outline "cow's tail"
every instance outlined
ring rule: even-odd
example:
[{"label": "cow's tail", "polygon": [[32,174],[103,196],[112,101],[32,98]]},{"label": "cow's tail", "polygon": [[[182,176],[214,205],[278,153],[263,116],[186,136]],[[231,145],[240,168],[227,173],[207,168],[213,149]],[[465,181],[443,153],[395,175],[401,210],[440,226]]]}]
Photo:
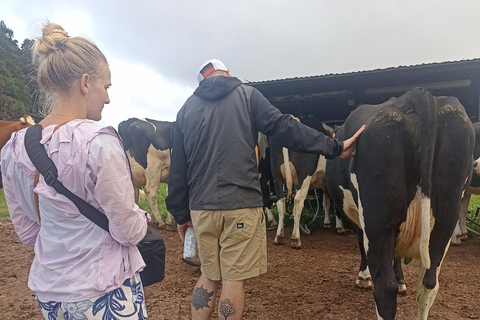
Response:
[{"label": "cow's tail", "polygon": [[285,178],[287,190],[287,198],[290,198],[292,195],[293,183],[292,179],[292,175],[290,165],[288,149],[284,147],[282,149],[284,163],[285,173]]},{"label": "cow's tail", "polygon": [[424,88],[416,88],[411,91],[413,93],[411,98],[417,114],[419,118],[419,152],[420,170],[421,174],[420,178],[421,198],[421,227],[420,250],[420,255],[423,266],[428,270],[431,264],[429,252],[429,245],[431,229],[431,205],[432,183],[432,177],[433,163],[437,132],[436,130],[437,124],[437,119],[434,98]]}]

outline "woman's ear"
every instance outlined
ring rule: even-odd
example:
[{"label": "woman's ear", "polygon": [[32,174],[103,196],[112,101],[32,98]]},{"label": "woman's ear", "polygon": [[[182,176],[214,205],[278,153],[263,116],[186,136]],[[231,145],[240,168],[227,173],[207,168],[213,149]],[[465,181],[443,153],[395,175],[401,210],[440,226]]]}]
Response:
[{"label": "woman's ear", "polygon": [[86,73],[85,73],[81,76],[80,83],[80,90],[83,94],[83,95],[87,96],[88,94],[88,90],[90,83],[90,78],[88,74]]}]

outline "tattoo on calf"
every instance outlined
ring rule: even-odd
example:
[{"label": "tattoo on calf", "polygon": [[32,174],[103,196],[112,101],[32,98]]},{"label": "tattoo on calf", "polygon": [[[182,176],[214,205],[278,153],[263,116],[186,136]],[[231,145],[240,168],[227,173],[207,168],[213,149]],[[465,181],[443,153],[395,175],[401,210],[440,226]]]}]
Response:
[{"label": "tattoo on calf", "polygon": [[236,309],[236,305],[228,299],[225,299],[221,301],[219,307],[219,312],[224,316],[225,320],[227,319],[227,317],[235,315],[237,311]]},{"label": "tattoo on calf", "polygon": [[203,284],[201,287],[196,287],[193,292],[192,297],[192,302],[193,308],[194,306],[197,311],[200,309],[206,308],[210,308],[208,304],[210,300],[210,298],[214,295],[214,291],[210,292],[203,288]]}]

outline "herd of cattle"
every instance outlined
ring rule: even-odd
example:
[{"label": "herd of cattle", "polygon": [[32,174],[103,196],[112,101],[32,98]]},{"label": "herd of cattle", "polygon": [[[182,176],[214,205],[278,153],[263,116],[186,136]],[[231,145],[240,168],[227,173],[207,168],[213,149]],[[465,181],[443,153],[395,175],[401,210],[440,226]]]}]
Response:
[{"label": "herd of cattle", "polygon": [[[335,133],[337,139],[344,140],[352,136],[364,123],[368,126],[357,141],[355,158],[326,160],[323,156],[293,152],[260,133],[258,137],[258,164],[259,180],[270,225],[277,226],[274,244],[283,244],[284,232],[284,215],[287,207],[293,205],[294,226],[291,238],[293,248],[301,248],[300,233],[300,218],[309,189],[322,189],[326,225],[330,223],[329,208],[333,207],[337,217],[337,228],[341,228],[341,218],[348,219],[356,229],[361,256],[361,264],[355,286],[373,290],[378,319],[395,319],[398,295],[406,292],[400,260],[421,259],[421,267],[417,289],[418,319],[427,319],[429,310],[433,303],[439,287],[438,278],[442,261],[451,243],[457,244],[466,237],[466,220],[471,194],[480,194],[480,123],[472,124],[459,101],[453,97],[435,97],[422,88],[415,88],[397,98],[393,98],[380,105],[362,105],[355,109]],[[174,122],[169,122],[132,118],[120,123],[118,127],[130,163],[137,201],[139,188],[144,187],[154,220],[160,225],[174,223],[170,215],[163,221],[157,208],[157,190],[160,183],[168,183]],[[31,124],[22,118],[21,122],[0,122],[0,148],[13,132]],[[303,123],[333,137],[333,129],[316,121],[300,119]],[[277,224],[271,211],[272,193],[276,196],[279,220]]]}]

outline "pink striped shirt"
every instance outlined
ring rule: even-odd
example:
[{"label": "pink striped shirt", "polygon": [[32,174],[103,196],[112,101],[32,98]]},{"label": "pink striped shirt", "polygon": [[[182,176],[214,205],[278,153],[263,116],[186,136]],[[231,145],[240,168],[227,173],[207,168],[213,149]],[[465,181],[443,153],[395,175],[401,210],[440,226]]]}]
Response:
[{"label": "pink striped shirt", "polygon": [[41,224],[37,215],[33,192],[34,177],[36,170],[25,151],[24,144],[25,129],[14,133],[1,152],[1,167],[5,195],[9,212],[17,234],[24,244],[34,245],[35,256],[30,272],[28,284],[30,289],[36,292],[41,301],[73,302],[85,300],[111,291],[118,287],[136,272],[142,270],[145,265],[136,245],[145,235],[150,216],[136,205],[127,160],[120,140],[113,128],[100,126],[88,120],[74,120],[62,126],[54,133],[54,125],[44,128],[41,142],[58,168],[59,180],[71,191],[104,213],[109,219],[110,233],[105,231],[82,215],[71,201],[44,183],[43,176],[34,191],[39,194]]}]

